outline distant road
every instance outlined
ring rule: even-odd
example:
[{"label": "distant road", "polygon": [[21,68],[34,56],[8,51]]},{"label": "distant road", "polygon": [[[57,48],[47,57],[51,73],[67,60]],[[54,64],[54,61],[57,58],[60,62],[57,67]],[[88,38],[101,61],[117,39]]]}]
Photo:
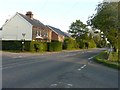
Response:
[{"label": "distant road", "polygon": [[3,52],[2,57],[2,62],[3,68],[2,66],[3,74],[3,88],[118,88],[118,71],[96,63],[94,62],[93,62],[92,58],[103,50],[104,49],[92,49],[94,50],[75,51],[68,52],[64,51],[63,52],[55,53],[51,54],[49,53],[41,55],[41,54],[21,53],[15,53]]}]

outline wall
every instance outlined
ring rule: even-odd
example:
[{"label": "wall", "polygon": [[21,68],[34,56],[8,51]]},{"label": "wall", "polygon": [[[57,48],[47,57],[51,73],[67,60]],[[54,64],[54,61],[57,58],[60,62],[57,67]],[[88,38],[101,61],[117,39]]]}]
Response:
[{"label": "wall", "polygon": [[25,36],[25,40],[32,40],[32,25],[29,23],[24,19],[23,20],[23,16],[22,18],[17,12],[15,16],[14,16],[7,22],[3,25],[2,36],[2,40],[19,40],[23,39],[22,33],[23,33],[27,34]]},{"label": "wall", "polygon": [[58,42],[58,35],[54,32],[52,30],[52,40],[57,40]]}]

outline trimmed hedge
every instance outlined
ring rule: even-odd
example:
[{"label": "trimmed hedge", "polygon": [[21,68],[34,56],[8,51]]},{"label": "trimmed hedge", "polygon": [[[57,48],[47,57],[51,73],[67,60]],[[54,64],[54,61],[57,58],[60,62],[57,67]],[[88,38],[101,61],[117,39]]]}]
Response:
[{"label": "trimmed hedge", "polygon": [[[37,47],[37,52],[40,52],[47,51],[47,43],[43,42],[29,41],[25,41],[24,46],[24,50],[27,51],[35,52],[36,50]],[[2,41],[2,50],[17,50],[21,51],[23,46],[22,45],[22,41]],[[35,48],[35,46],[36,46],[36,47]]]},{"label": "trimmed hedge", "polygon": [[[25,51],[36,52],[52,51],[61,51],[62,49],[62,42],[54,41],[48,43],[46,42],[29,41],[25,41],[24,45],[24,49]],[[2,50],[14,50],[21,51],[23,47],[22,42],[23,41],[2,41]]]},{"label": "trimmed hedge", "polygon": [[63,49],[70,50],[74,49],[78,49],[79,47],[78,43],[76,42],[77,41],[71,38],[66,38],[64,41],[63,45]]},{"label": "trimmed hedge", "polygon": [[2,41],[2,50],[21,50],[22,48],[22,41]]},{"label": "trimmed hedge", "polygon": [[40,42],[32,41],[28,43],[25,43],[25,49],[26,51],[37,52],[42,52],[47,51],[47,43],[45,42]]},{"label": "trimmed hedge", "polygon": [[61,51],[62,49],[62,42],[54,41],[50,42],[48,44],[48,51]]}]

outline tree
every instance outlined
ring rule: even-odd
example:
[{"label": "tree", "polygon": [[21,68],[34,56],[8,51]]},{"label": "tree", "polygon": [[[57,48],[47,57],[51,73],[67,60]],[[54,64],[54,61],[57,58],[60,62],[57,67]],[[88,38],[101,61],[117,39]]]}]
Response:
[{"label": "tree", "polygon": [[117,51],[118,47],[118,41],[117,43],[118,37],[118,3],[116,2],[105,2],[98,4],[97,9],[96,7],[97,13],[91,16],[88,21],[87,20],[88,25],[93,26],[91,27],[96,28],[102,31],[103,31],[103,32],[108,39],[112,46],[114,47],[115,51]]},{"label": "tree", "polygon": [[87,25],[83,24],[84,23],[79,20],[76,20],[76,21],[72,23],[69,30],[68,31],[72,36],[73,37],[75,38],[80,36],[81,35],[87,33],[85,32],[89,32],[88,31]]}]

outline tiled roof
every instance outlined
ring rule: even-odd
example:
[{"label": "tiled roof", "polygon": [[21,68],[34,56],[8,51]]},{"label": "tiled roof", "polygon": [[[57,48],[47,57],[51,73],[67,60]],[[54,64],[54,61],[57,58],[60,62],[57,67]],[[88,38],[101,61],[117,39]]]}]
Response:
[{"label": "tiled roof", "polygon": [[68,35],[67,35],[62,31],[59,29],[49,25],[46,25],[49,27],[55,32],[58,34],[62,35],[66,37],[68,37]]},{"label": "tiled roof", "polygon": [[35,18],[31,19],[25,15],[19,13],[19,15],[20,15],[31,24],[34,26],[39,27],[44,29],[45,27],[46,29],[46,26],[38,20],[34,19]]},{"label": "tiled roof", "polygon": [[72,36],[68,33],[66,32],[62,32],[67,36],[65,37],[70,37]]}]

